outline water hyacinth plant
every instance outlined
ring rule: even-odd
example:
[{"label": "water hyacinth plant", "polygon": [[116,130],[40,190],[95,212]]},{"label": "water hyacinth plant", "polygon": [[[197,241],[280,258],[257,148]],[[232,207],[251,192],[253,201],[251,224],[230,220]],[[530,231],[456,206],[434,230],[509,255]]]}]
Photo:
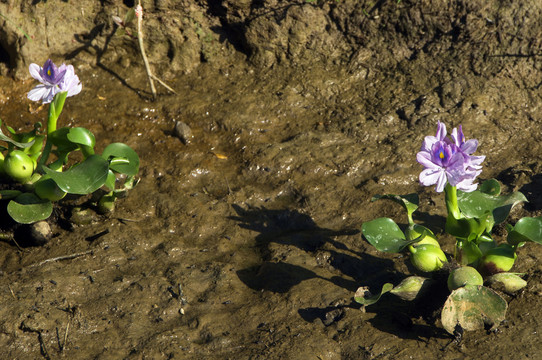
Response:
[{"label": "water hyacinth plant", "polygon": [[499,241],[492,232],[495,225],[504,224],[512,208],[517,204],[528,200],[520,191],[501,196],[501,185],[495,178],[479,184],[475,181],[481,173],[484,156],[474,156],[479,142],[474,139],[466,140],[461,126],[454,128],[449,137],[444,123],[438,122],[436,136],[426,136],[415,158],[423,167],[419,177],[420,184],[435,187],[436,193],[444,192],[447,213],[444,231],[456,239],[454,254],[445,254],[441,248],[438,239],[430,229],[414,222],[413,213],[418,209],[419,199],[417,194],[399,195],[376,195],[371,200],[388,199],[400,204],[406,211],[408,223],[403,229],[390,218],[383,217],[362,224],[362,236],[378,250],[390,253],[409,252],[412,266],[425,276],[409,276],[397,286],[387,283],[378,294],[372,295],[366,287],[359,288],[354,297],[357,302],[365,306],[375,303],[384,293],[389,292],[407,300],[418,299],[422,289],[427,293],[427,284],[434,281],[430,273],[445,274],[450,293],[442,309],[441,318],[444,328],[451,334],[459,328],[467,330],[481,329],[485,326],[497,326],[505,317],[507,303],[501,295],[489,287],[508,293],[516,292],[527,285],[521,274],[510,273],[517,258],[517,250],[529,241],[542,244],[542,217],[524,217],[514,225],[506,224],[507,235],[505,241]]},{"label": "water hyacinth plant", "polygon": [[[72,66],[63,64],[57,67],[49,58],[42,67],[32,63],[29,68],[31,76],[40,83],[28,92],[28,99],[49,105],[46,131],[42,131],[41,123],[37,122],[30,132],[17,132],[7,125],[8,135],[0,129],[0,139],[6,146],[0,146],[0,177],[1,181],[0,198],[7,207],[8,214],[18,223],[28,224],[46,219],[52,214],[53,202],[61,200],[68,194],[82,195],[91,194],[102,188],[104,194],[98,201],[98,207],[104,210],[112,209],[115,199],[136,185],[136,176],[139,170],[139,158],[135,151],[125,144],[115,143],[108,145],[100,155],[95,153],[94,148],[96,141],[94,135],[87,129],[80,127],[57,127],[57,122],[67,98],[81,93],[82,85]],[[82,154],[82,161],[76,161],[69,156],[77,151]],[[122,177],[124,181],[118,181],[117,177]]]}]

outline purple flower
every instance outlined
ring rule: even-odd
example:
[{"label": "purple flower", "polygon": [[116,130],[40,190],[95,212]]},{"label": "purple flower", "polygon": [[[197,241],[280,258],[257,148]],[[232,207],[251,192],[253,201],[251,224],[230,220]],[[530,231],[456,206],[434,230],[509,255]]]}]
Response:
[{"label": "purple flower", "polygon": [[68,97],[78,94],[82,88],[77,75],[75,75],[73,66],[63,64],[58,68],[54,63],[49,58],[42,67],[34,63],[30,65],[29,70],[32,77],[41,83],[27,93],[28,98],[34,101],[42,101],[42,103],[50,103],[56,94],[62,92],[66,91]]},{"label": "purple flower", "polygon": [[422,145],[421,150],[417,155],[417,161],[424,166],[419,178],[422,185],[427,186],[436,185],[436,192],[442,192],[448,183],[460,190],[467,192],[473,191],[478,187],[474,182],[475,178],[481,173],[481,164],[485,157],[483,156],[472,156],[478,145],[477,140],[465,140],[461,127],[452,130],[452,140],[446,137],[447,134],[445,125],[439,121],[436,136],[426,136]]},{"label": "purple flower", "polygon": [[481,164],[485,158],[485,156],[472,156],[471,154],[475,152],[478,146],[478,142],[476,139],[472,139],[465,141],[464,135],[462,131],[462,127],[460,124],[459,129],[455,128],[452,130],[452,134],[451,136],[456,146],[459,150],[464,156],[466,161],[468,162],[468,166],[474,169],[481,169]]}]

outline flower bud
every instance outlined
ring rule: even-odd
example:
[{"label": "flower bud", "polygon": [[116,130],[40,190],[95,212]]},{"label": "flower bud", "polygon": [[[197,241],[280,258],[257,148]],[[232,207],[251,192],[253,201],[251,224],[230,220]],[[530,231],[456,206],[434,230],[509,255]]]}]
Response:
[{"label": "flower bud", "polygon": [[509,293],[513,293],[521,289],[527,285],[526,281],[516,274],[510,273],[499,273],[488,277],[486,280],[487,284],[493,287],[497,286],[502,288],[505,292]]},{"label": "flower bud", "polygon": [[468,266],[463,266],[453,270],[450,274],[448,278],[447,284],[450,291],[457,289],[466,285],[483,285],[484,280],[479,272],[475,268]]},{"label": "flower bud", "polygon": [[409,249],[411,252],[411,261],[414,266],[419,270],[425,272],[430,272],[435,271],[441,269],[443,265],[447,260],[445,255],[443,251],[438,247],[434,245],[428,244],[423,244],[415,247],[410,245]]},{"label": "flower bud", "polygon": [[63,198],[67,194],[63,190],[59,188],[55,181],[51,179],[49,175],[43,175],[34,185],[34,191],[41,199],[53,201],[57,201]]},{"label": "flower bud", "polygon": [[430,279],[418,276],[411,276],[406,278],[400,283],[390,291],[390,292],[404,300],[411,301],[423,295],[429,287],[432,281]]},{"label": "flower bud", "polygon": [[481,273],[485,275],[492,275],[497,273],[506,272],[510,270],[514,264],[515,260],[517,256],[512,246],[508,244],[501,244],[495,248],[488,251],[482,259],[479,264],[478,268]]},{"label": "flower bud", "polygon": [[3,167],[5,172],[14,180],[22,183],[29,179],[34,171],[35,167],[35,163],[27,154],[22,151],[18,150],[14,150],[8,153],[4,161]]}]

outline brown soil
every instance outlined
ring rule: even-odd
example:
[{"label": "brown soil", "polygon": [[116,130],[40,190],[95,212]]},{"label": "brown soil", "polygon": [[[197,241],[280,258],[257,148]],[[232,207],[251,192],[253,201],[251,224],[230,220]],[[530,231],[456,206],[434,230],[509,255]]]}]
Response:
[{"label": "brown soil", "polygon": [[[132,1],[33,1],[2,1],[0,12],[11,20],[0,37],[1,72],[12,77],[0,78],[0,118],[13,127],[28,129],[45,118],[48,110],[26,100],[26,92],[35,85],[25,72],[31,62],[43,64],[47,57],[73,64],[83,84],[82,94],[68,99],[59,124],[85,126],[96,134],[98,152],[111,142],[126,142],[141,155],[141,183],[118,203],[114,214],[80,226],[53,223],[54,238],[44,246],[19,249],[11,242],[0,243],[0,358],[11,359],[507,359],[542,358],[537,333],[542,325],[542,247],[530,243],[521,249],[514,271],[527,273],[528,288],[509,300],[508,320],[491,333],[483,330],[465,333],[459,345],[443,330],[435,313],[442,302],[438,296],[423,304],[406,304],[389,295],[363,313],[352,298],[359,285],[377,289],[385,282],[397,283],[411,272],[406,256],[379,253],[361,238],[360,224],[383,215],[405,222],[400,207],[385,201],[370,203],[372,194],[419,192],[422,202],[416,220],[443,234],[444,196],[417,184],[420,167],[414,159],[424,137],[435,132],[437,119],[451,128],[462,124],[467,137],[480,140],[479,154],[487,155],[482,179],[497,177],[508,191],[521,190],[530,201],[513,212],[511,218],[542,215],[540,110],[542,3],[494,1],[269,1],[249,0],[199,1],[157,1],[146,11],[145,28],[149,57],[156,73],[179,93],[174,96],[158,85],[159,99],[151,103],[145,71],[134,40],[114,36],[110,14],[124,13]],[[195,137],[186,145],[173,135],[175,121],[184,121]],[[452,254],[454,240],[442,235],[443,249]],[[13,22],[35,38],[28,42]],[[69,14],[60,21],[53,11]]]}]

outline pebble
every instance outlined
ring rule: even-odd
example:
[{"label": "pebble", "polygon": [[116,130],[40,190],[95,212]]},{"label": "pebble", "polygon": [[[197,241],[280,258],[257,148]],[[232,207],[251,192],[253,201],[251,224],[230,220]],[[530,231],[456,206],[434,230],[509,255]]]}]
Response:
[{"label": "pebble", "polygon": [[190,143],[194,137],[192,133],[191,129],[187,124],[182,121],[176,121],[174,131],[175,136],[177,136],[182,142],[182,143],[186,145]]}]

